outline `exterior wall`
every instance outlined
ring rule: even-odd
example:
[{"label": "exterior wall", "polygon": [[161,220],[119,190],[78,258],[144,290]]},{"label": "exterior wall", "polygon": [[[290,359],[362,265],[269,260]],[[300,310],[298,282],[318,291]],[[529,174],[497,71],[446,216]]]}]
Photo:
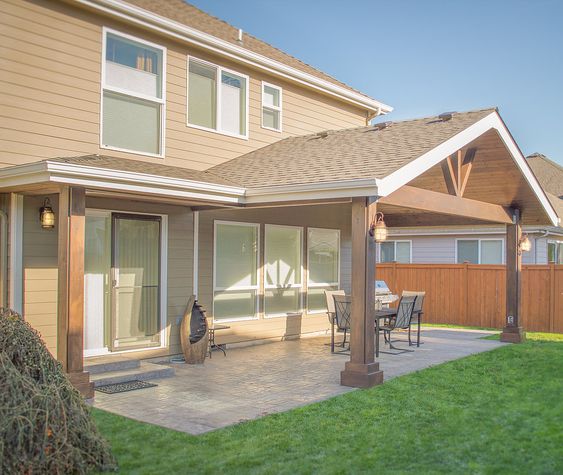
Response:
[{"label": "exterior wall", "polygon": [[[337,100],[208,54],[77,8],[62,2],[1,0],[2,14],[0,18],[2,74],[0,81],[0,167],[30,162],[50,157],[104,154],[197,169],[205,169],[291,135],[299,135],[323,130],[365,125],[365,111]],[[102,25],[167,47],[167,53],[165,158],[161,159],[100,149],[99,145],[101,85]],[[250,76],[249,97],[249,139],[245,140],[187,127],[186,100],[187,54],[210,61]],[[283,134],[261,128],[261,80],[283,87]]]},{"label": "exterior wall", "polygon": [[[24,290],[24,318],[41,333],[50,351],[56,356],[57,344],[57,306],[58,268],[57,257],[58,251],[57,230],[44,230],[39,226],[38,211],[42,204],[44,197],[26,196],[24,200],[23,268]],[[119,211],[164,214],[168,215],[167,308],[166,331],[167,349],[163,350],[164,354],[175,354],[180,352],[178,317],[182,317],[189,297],[192,293],[193,263],[193,214],[189,208],[177,206],[167,206],[87,197],[87,208],[106,209]],[[57,195],[50,196],[53,207],[57,206]]]},{"label": "exterior wall", "polygon": [[[388,240],[408,240],[412,242],[411,252],[412,264],[424,264],[428,263],[439,264],[456,264],[456,239],[501,239],[505,242],[504,230],[500,228],[466,228],[466,234],[458,226],[449,228],[425,228],[415,229],[411,228],[393,229],[389,230]],[[522,264],[547,264],[547,240],[563,240],[563,237],[541,237],[544,235],[524,227],[524,232],[528,232],[531,244],[531,250],[522,254]],[[379,259],[379,245],[378,247],[378,261]]]},{"label": "exterior wall", "polygon": [[[351,209],[349,203],[340,205],[324,205],[278,208],[253,209],[218,211],[200,211],[199,234],[199,279],[198,298],[208,311],[208,316],[212,316],[213,290],[213,229],[215,220],[237,221],[260,224],[260,243],[263,252],[265,224],[279,224],[305,227],[303,233],[307,232],[307,227],[340,229],[340,287],[350,293],[351,273]],[[304,314],[300,316],[264,318],[259,312],[259,320],[231,322],[227,323],[231,328],[217,333],[217,339],[222,343],[246,342],[270,338],[284,338],[312,332],[327,331],[330,326],[325,313],[310,315]],[[307,279],[306,246],[304,252],[304,283]]]},{"label": "exterior wall", "polygon": [[[58,229],[42,229],[39,220],[39,210],[46,196],[24,196],[23,223],[23,270],[22,274],[23,282],[23,318],[40,332],[48,348],[53,355],[57,355],[57,322],[58,280]],[[50,195],[51,204],[55,210],[58,202],[57,195]]]}]

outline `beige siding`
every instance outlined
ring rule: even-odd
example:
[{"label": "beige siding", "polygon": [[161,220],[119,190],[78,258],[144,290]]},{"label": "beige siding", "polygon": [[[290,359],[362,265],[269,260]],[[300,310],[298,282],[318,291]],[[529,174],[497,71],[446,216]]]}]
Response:
[{"label": "beige siding", "polygon": [[[30,162],[49,157],[101,153],[150,161],[160,160],[169,165],[199,169],[204,169],[291,135],[305,134],[322,130],[365,125],[365,111],[320,94],[204,53],[76,8],[65,4],[44,1],[0,0],[2,11],[0,18],[0,61],[2,72],[0,82],[0,166]],[[158,159],[99,149],[102,25],[167,46],[166,158]],[[217,63],[250,76],[249,113],[249,141],[186,127],[186,71],[188,54]],[[261,129],[261,83],[262,79],[283,87],[283,134]]]},{"label": "beige siding", "polygon": [[[306,227],[313,227],[339,229],[341,233],[340,272],[341,287],[349,292],[351,277],[351,251],[350,230],[351,222],[350,205],[342,204],[263,209],[224,211],[212,211],[200,212],[199,243],[199,281],[198,296],[200,301],[207,309],[210,316],[212,312],[213,288],[213,229],[215,220],[239,221],[260,224],[261,246],[263,250],[265,224],[278,224],[298,226]],[[258,320],[226,323],[232,328],[217,333],[217,337],[220,342],[233,343],[272,338],[292,337],[301,334],[329,330],[328,321],[325,314],[284,317],[264,318],[261,313]],[[304,260],[305,273],[307,272],[306,253],[305,249]]]},{"label": "beige siding", "polygon": [[[23,230],[23,315],[26,321],[39,331],[50,351],[55,355],[57,350],[57,326],[58,248],[57,229],[48,230],[41,228],[39,221],[39,211],[45,197],[24,196]],[[50,196],[52,205],[56,210],[57,202],[57,195]]]}]

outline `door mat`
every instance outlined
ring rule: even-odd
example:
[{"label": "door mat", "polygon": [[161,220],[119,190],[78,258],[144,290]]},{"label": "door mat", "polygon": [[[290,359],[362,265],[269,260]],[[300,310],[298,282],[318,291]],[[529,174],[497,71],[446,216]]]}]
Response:
[{"label": "door mat", "polygon": [[137,380],[129,381],[128,382],[111,384],[100,386],[94,389],[103,393],[112,394],[126,392],[146,388],[158,386],[157,384],[151,383],[144,381]]}]

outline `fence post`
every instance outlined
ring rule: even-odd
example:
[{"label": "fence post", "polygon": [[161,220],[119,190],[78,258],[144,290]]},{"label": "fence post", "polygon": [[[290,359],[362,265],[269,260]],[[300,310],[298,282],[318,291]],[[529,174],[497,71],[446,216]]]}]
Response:
[{"label": "fence post", "polygon": [[549,284],[550,291],[549,304],[550,302],[549,309],[549,332],[554,332],[554,324],[555,316],[556,300],[555,277],[555,263],[549,264],[550,270],[549,274],[550,278],[550,286]]},{"label": "fence post", "polygon": [[462,289],[463,293],[463,301],[464,317],[464,321],[466,324],[469,320],[469,307],[468,303],[469,299],[469,292],[468,271],[469,263],[466,261],[463,266],[463,285]]}]

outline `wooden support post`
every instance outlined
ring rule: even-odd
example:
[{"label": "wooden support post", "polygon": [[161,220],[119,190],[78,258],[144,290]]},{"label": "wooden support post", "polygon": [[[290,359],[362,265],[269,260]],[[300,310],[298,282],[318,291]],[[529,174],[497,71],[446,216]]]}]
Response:
[{"label": "wooden support post", "polygon": [[383,383],[383,371],[379,371],[379,364],[374,361],[375,313],[375,283],[376,251],[374,239],[369,234],[370,225],[373,221],[376,213],[376,205],[373,198],[353,198],[352,203],[352,292],[350,358],[341,374],[341,385],[364,388]]},{"label": "wooden support post", "polygon": [[505,326],[501,334],[500,339],[504,342],[519,343],[525,340],[525,335],[521,326],[520,318],[521,314],[521,299],[522,257],[519,245],[522,234],[520,212],[516,209],[514,212],[514,217],[513,224],[507,225],[506,238],[506,317]]},{"label": "wooden support post", "polygon": [[89,373],[83,371],[84,294],[84,254],[85,232],[85,188],[63,187],[59,195],[58,230],[58,341],[58,358],[74,386],[87,398],[93,397],[94,393],[93,384],[89,379]]}]

